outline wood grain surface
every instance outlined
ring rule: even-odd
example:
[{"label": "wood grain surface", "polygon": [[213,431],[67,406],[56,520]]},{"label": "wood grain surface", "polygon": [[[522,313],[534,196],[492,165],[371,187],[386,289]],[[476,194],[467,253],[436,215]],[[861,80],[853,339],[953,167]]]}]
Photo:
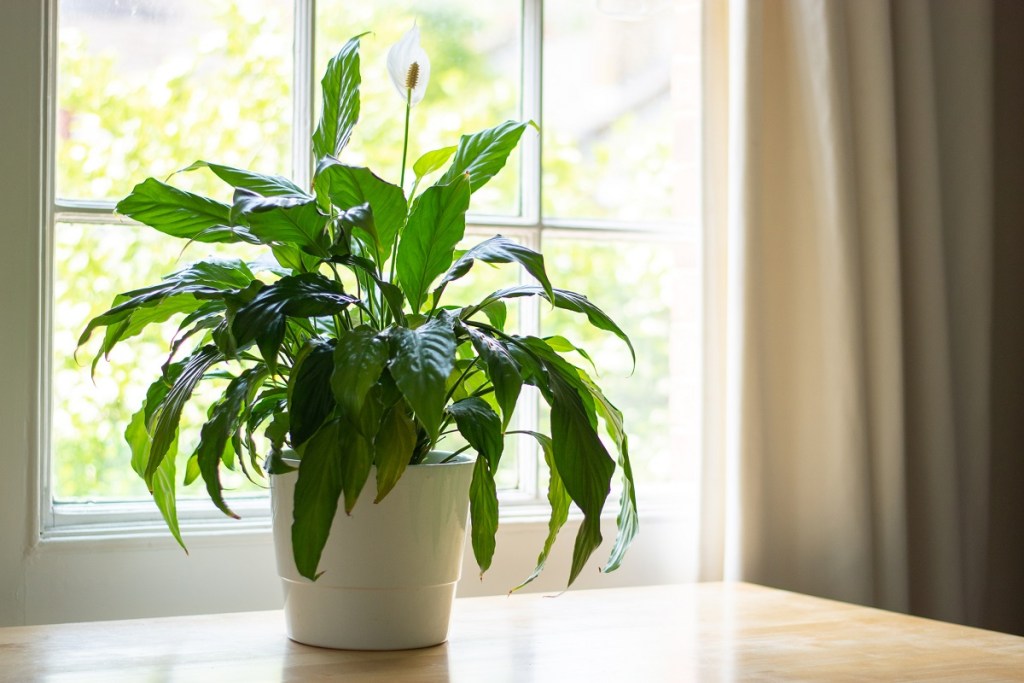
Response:
[{"label": "wood grain surface", "polygon": [[280,611],[7,628],[0,629],[0,681],[134,681],[237,681],[251,683],[266,681],[591,681],[853,681],[876,680],[964,681],[1024,681],[1024,638],[937,622],[745,584],[702,584],[567,592],[556,597],[535,595],[457,599],[448,643],[436,647],[402,652],[351,652],[317,649],[288,641]]}]

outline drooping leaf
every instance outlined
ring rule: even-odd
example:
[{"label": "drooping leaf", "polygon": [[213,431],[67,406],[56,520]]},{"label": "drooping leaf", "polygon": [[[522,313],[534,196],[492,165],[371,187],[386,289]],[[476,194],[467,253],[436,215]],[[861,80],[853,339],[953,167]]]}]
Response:
[{"label": "drooping leaf", "polygon": [[201,429],[199,445],[196,450],[197,463],[212,502],[225,514],[231,517],[238,518],[230,509],[224,500],[219,470],[222,455],[228,446],[228,440],[239,428],[242,409],[256,391],[267,375],[267,369],[261,365],[244,371],[229,383],[220,400],[214,405],[208,420]]},{"label": "drooping leaf", "polygon": [[155,421],[151,433],[152,442],[144,476],[148,484],[152,485],[154,475],[176,437],[182,409],[190,397],[195,387],[213,365],[223,360],[223,356],[216,347],[209,345],[196,350],[183,364],[180,372],[174,380],[162,401],[154,408],[147,404],[147,411],[153,410],[152,416]]},{"label": "drooping leaf", "polygon": [[289,379],[288,392],[288,409],[290,417],[290,432],[292,448],[297,448],[309,439],[321,426],[334,409],[335,400],[331,390],[331,377],[334,370],[334,345],[319,341],[312,341],[302,349],[296,360]]},{"label": "drooping leaf", "polygon": [[[151,494],[172,535],[183,549],[188,552],[181,535],[176,509],[176,498],[175,477],[177,446],[177,437],[171,444],[152,478]],[[168,384],[161,379],[154,383],[149,389],[146,400],[140,410],[133,414],[124,434],[132,454],[131,464],[137,474],[144,479],[152,442],[146,420],[146,407],[148,402],[157,403],[163,400],[169,388]]]},{"label": "drooping leaf", "polygon": [[377,383],[389,357],[388,342],[369,327],[361,327],[350,331],[341,331],[337,338],[337,345],[334,351],[333,372],[330,383],[337,404],[352,421],[358,420],[370,389]]},{"label": "drooping leaf", "polygon": [[[599,329],[613,333],[623,341],[628,347],[635,364],[635,351],[629,338],[613,320],[599,308],[583,295],[567,290],[555,288],[553,303],[555,307],[585,314],[590,324]],[[479,304],[466,310],[462,315],[463,319],[468,319],[476,312],[484,309],[492,303],[499,300],[527,296],[540,296],[551,301],[543,288],[535,285],[517,285],[496,291],[484,298]]]},{"label": "drooping leaf", "polygon": [[297,569],[302,576],[315,581],[319,576],[316,571],[342,494],[342,446],[339,434],[339,422],[331,421],[315,434],[301,449],[301,456],[294,493],[294,503],[292,533],[293,554]]},{"label": "drooping leaf", "polygon": [[329,256],[326,229],[329,217],[321,213],[316,200],[311,197],[280,196],[264,197],[240,188],[235,193],[235,198],[231,210],[232,221],[246,224],[249,233],[263,244],[278,244],[296,247],[310,255],[323,258]]},{"label": "drooping leaf", "polygon": [[450,184],[436,185],[423,192],[414,203],[405,229],[400,239],[397,254],[397,274],[403,290],[415,314],[419,312],[431,283],[451,265],[456,244],[462,239],[465,231],[465,213],[469,206],[470,192],[469,185],[463,177],[457,177]]},{"label": "drooping leaf", "polygon": [[326,159],[319,165],[314,181],[314,186],[319,196],[326,196],[332,204],[343,211],[366,203],[370,204],[380,248],[374,255],[377,265],[381,266],[390,253],[399,230],[405,221],[407,208],[406,199],[402,189],[382,179],[366,168],[345,165],[333,159]]},{"label": "drooping leaf", "polygon": [[506,429],[515,410],[523,383],[518,365],[507,348],[499,341],[471,327],[464,327],[477,354],[484,361],[487,375],[493,385],[495,397],[502,413],[501,428]]},{"label": "drooping leaf", "polygon": [[320,121],[312,138],[314,156],[317,162],[327,156],[338,156],[347,144],[359,116],[360,106],[359,90],[361,81],[360,70],[359,41],[365,33],[349,40],[330,61],[322,81],[322,107]]},{"label": "drooping leaf", "polygon": [[549,475],[548,492],[547,496],[551,512],[548,524],[548,533],[542,550],[538,557],[535,570],[520,584],[514,588],[513,592],[522,588],[537,578],[544,568],[548,557],[559,532],[567,520],[571,500],[565,488],[553,459],[553,451],[550,438],[545,435],[531,431],[523,432],[536,439],[542,448]]},{"label": "drooping leaf", "polygon": [[342,460],[342,478],[345,513],[351,514],[364,487],[372,467],[373,455],[371,444],[356,428],[345,420],[342,420],[339,435]]},{"label": "drooping leaf", "polygon": [[569,586],[575,581],[587,560],[601,543],[601,511],[611,490],[611,479],[615,471],[615,464],[591,423],[590,418],[579,394],[560,372],[551,364],[544,364],[548,372],[551,397],[551,444],[554,463],[569,495],[583,513],[584,520],[576,537],[576,544],[573,550],[572,568],[569,575]]},{"label": "drooping leaf", "polygon": [[356,256],[349,255],[332,259],[332,262],[343,264],[363,272],[371,278],[383,297],[397,324],[405,326],[407,321],[403,309],[405,298],[400,288],[392,283],[383,280],[374,263],[368,259]]},{"label": "drooping leaf", "polygon": [[485,458],[477,457],[470,488],[471,541],[475,558],[482,575],[491,565],[495,548],[495,538],[498,526],[498,502],[493,474]]},{"label": "drooping leaf", "polygon": [[153,178],[149,178],[134,187],[130,194],[116,205],[116,212],[172,236],[205,243],[253,241],[246,228],[232,225],[230,218],[230,207],[220,202],[172,187]]},{"label": "drooping leaf", "polygon": [[464,253],[450,268],[435,290],[435,300],[439,299],[447,284],[464,276],[469,272],[475,261],[479,260],[488,263],[518,263],[540,283],[549,300],[553,300],[555,295],[544,266],[544,258],[540,253],[505,237],[498,235],[476,245]]},{"label": "drooping leaf", "polygon": [[452,164],[439,181],[438,185],[449,183],[459,177],[468,174],[472,192],[476,192],[504,167],[508,157],[518,144],[521,137],[527,126],[536,124],[525,122],[505,121],[507,122],[471,135],[464,135],[460,139]]},{"label": "drooping leaf", "polygon": [[380,502],[391,490],[403,474],[411,458],[416,441],[416,429],[404,403],[398,403],[390,408],[385,414],[374,443],[374,461],[376,466],[377,492],[375,503]]},{"label": "drooping leaf", "polygon": [[417,178],[421,178],[441,168],[451,157],[458,150],[457,146],[450,146],[430,151],[422,155],[413,165],[413,170]]},{"label": "drooping leaf", "polygon": [[491,471],[496,471],[501,457],[504,445],[501,420],[491,407],[479,397],[469,397],[449,405],[448,410],[455,420],[459,432],[479,455],[486,459]]},{"label": "drooping leaf", "polygon": [[300,187],[285,177],[273,175],[267,175],[210,162],[199,160],[177,172],[189,172],[203,168],[207,168],[223,181],[235,188],[245,189],[266,197],[275,196],[294,196],[299,197],[308,196]]},{"label": "drooping leaf", "polygon": [[451,319],[443,314],[414,330],[398,327],[391,329],[392,352],[388,367],[397,386],[408,402],[432,442],[436,442],[443,413],[447,379],[453,368],[456,344]]}]

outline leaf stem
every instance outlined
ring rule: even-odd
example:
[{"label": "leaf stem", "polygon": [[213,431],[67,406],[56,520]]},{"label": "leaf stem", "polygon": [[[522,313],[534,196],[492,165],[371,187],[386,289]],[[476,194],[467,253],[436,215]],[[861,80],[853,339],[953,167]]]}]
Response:
[{"label": "leaf stem", "polygon": [[404,190],[404,176],[406,167],[408,146],[411,106],[411,102],[412,88],[407,88],[403,146],[402,162],[399,187]]}]

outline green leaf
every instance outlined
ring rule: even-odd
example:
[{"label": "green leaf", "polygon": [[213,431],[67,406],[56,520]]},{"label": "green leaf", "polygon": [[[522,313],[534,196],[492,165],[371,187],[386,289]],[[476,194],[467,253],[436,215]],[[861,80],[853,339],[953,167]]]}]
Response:
[{"label": "green leaf", "polygon": [[347,144],[359,116],[360,106],[359,90],[361,81],[360,72],[359,40],[365,33],[349,40],[329,62],[322,83],[322,108],[320,120],[312,139],[314,156],[317,162],[327,156],[338,156]]},{"label": "green leaf", "polygon": [[495,548],[495,538],[498,525],[498,502],[493,474],[485,458],[477,457],[470,488],[471,541],[476,561],[481,571],[481,577],[491,565]]},{"label": "green leaf", "polygon": [[397,270],[398,278],[414,312],[419,312],[431,283],[451,265],[456,244],[462,239],[465,231],[465,213],[469,206],[470,192],[469,184],[460,176],[449,184],[432,186],[425,191],[414,202],[408,222],[400,240],[397,255]]},{"label": "green leaf", "polygon": [[331,316],[359,300],[346,294],[338,282],[317,273],[304,273],[285,277],[272,284],[264,287],[247,303],[238,310],[232,322],[232,332],[239,348],[256,341],[265,361],[273,371],[276,367],[276,357],[285,333],[286,316],[301,317]]},{"label": "green leaf", "polygon": [[178,173],[194,171],[203,168],[207,168],[223,181],[235,188],[245,189],[266,197],[275,196],[309,196],[302,189],[290,180],[281,176],[267,175],[200,160],[178,171]]},{"label": "green leaf", "polygon": [[439,181],[439,185],[449,183],[462,176],[467,174],[473,193],[485,184],[504,167],[508,157],[517,145],[526,127],[536,124],[511,121],[507,121],[497,126],[471,135],[461,136],[452,164]]},{"label": "green leaf", "polygon": [[528,434],[537,440],[542,447],[549,474],[549,482],[547,498],[551,509],[551,513],[548,524],[548,533],[542,550],[538,557],[536,567],[530,576],[512,590],[516,591],[524,587],[538,577],[544,568],[548,557],[559,532],[567,520],[571,500],[559,475],[553,459],[553,451],[550,438],[540,433],[529,431],[518,432]]},{"label": "green leaf", "polygon": [[416,429],[404,403],[400,403],[391,407],[385,414],[379,431],[374,442],[374,458],[376,466],[377,495],[374,502],[378,503],[388,494],[403,474],[411,458],[416,442]]},{"label": "green leaf", "polygon": [[[190,397],[195,387],[209,368],[224,359],[222,355],[213,345],[206,345],[195,352],[182,364],[180,372],[174,380],[166,395],[153,412],[151,418],[156,420],[151,432],[152,440],[144,478],[152,488],[154,475],[176,437],[182,409]],[[147,403],[147,410],[153,409]]]},{"label": "green leaf", "polygon": [[288,409],[290,417],[290,430],[292,447],[297,448],[311,437],[321,426],[334,409],[335,401],[331,388],[335,349],[333,345],[318,341],[312,340],[302,350],[296,360],[289,379],[288,390]]},{"label": "green leaf", "polygon": [[379,267],[389,255],[396,237],[406,218],[407,208],[406,198],[402,189],[380,178],[367,168],[345,165],[333,159],[326,159],[319,165],[313,184],[319,196],[326,196],[335,207],[346,210],[366,203],[370,205],[379,242],[379,250],[374,256]]},{"label": "green leaf", "polygon": [[439,169],[448,161],[458,148],[457,146],[449,146],[424,153],[413,165],[413,170],[417,178],[421,178]]},{"label": "green leaf", "polygon": [[377,383],[389,357],[388,343],[369,327],[361,327],[350,331],[343,330],[337,337],[337,345],[334,350],[333,371],[329,382],[338,405],[351,420],[356,421],[362,412],[363,405],[371,388]]},{"label": "green leaf", "polygon": [[351,514],[363,489],[371,471],[373,460],[373,453],[369,441],[364,437],[350,424],[342,420],[339,432],[342,460],[342,480],[346,514]]},{"label": "green leaf", "polygon": [[208,420],[201,429],[199,445],[196,450],[197,463],[212,502],[225,514],[231,517],[238,518],[236,514],[230,510],[223,498],[222,486],[220,481],[219,468],[222,456],[228,446],[228,441],[240,426],[240,416],[243,407],[255,393],[267,375],[267,369],[261,365],[244,371],[229,383],[221,398],[214,406]]},{"label": "green leaf", "polygon": [[439,299],[447,284],[466,275],[477,260],[489,263],[518,263],[540,282],[548,299],[555,300],[555,294],[545,270],[543,255],[510,239],[498,235],[476,245],[463,254],[451,267],[436,289],[434,295],[435,302]]},{"label": "green leaf", "polygon": [[[176,466],[177,439],[175,438],[153,476],[150,490],[156,504],[171,534],[183,549],[188,552],[181,535],[176,510],[175,470]],[[132,416],[124,435],[132,453],[131,465],[140,477],[144,477],[152,444],[146,421],[146,411],[147,401],[157,403],[165,397],[169,387],[165,382],[159,380],[151,386],[141,409]]]},{"label": "green leaf", "polygon": [[443,413],[446,393],[446,381],[453,368],[456,344],[452,326],[452,320],[445,315],[441,315],[428,323],[414,330],[398,327],[391,329],[392,355],[388,368],[396,384],[430,437],[431,442],[436,442]]},{"label": "green leaf", "polygon": [[569,586],[574,582],[586,561],[601,542],[600,515],[610,491],[610,481],[615,469],[614,463],[594,429],[579,394],[551,365],[547,365],[550,379],[551,403],[551,427],[553,458],[566,490],[584,514],[584,522],[577,535],[569,581]]},{"label": "green leaf", "polygon": [[134,187],[131,193],[117,204],[116,212],[133,219],[171,236],[207,243],[252,241],[252,237],[244,227],[232,226],[230,219],[230,207],[222,203],[172,187],[153,178],[149,178]]},{"label": "green leaf", "polygon": [[332,261],[362,271],[371,278],[383,297],[389,308],[395,321],[400,325],[406,325],[406,317],[403,311],[405,297],[399,287],[382,279],[374,263],[368,259],[351,255],[333,258]]},{"label": "green leaf", "polygon": [[262,244],[282,244],[296,247],[311,255],[323,258],[329,257],[326,230],[329,217],[320,212],[316,200],[310,197],[264,197],[241,189],[236,191],[234,203],[231,209],[232,220],[246,224],[250,233]]},{"label": "green leaf", "polygon": [[500,331],[504,331],[507,318],[507,305],[502,301],[494,301],[480,309],[485,315],[491,325]]},{"label": "green leaf", "polygon": [[465,310],[461,317],[466,320],[478,311],[483,310],[489,305],[498,300],[528,296],[540,296],[552,302],[557,308],[585,314],[590,324],[599,329],[613,333],[623,341],[629,348],[634,364],[636,359],[634,347],[628,337],[610,317],[583,295],[567,290],[554,288],[554,300],[549,299],[543,288],[533,285],[517,285],[496,291],[484,298],[480,303],[473,307]]},{"label": "green leaf", "polygon": [[301,449],[301,457],[294,494],[294,505],[292,531],[293,554],[297,569],[302,576],[315,581],[318,576],[316,572],[337,508],[342,491],[342,446],[339,434],[339,422],[332,421],[314,435]]},{"label": "green leaf", "polygon": [[476,452],[486,459],[490,470],[496,472],[504,445],[501,419],[486,402],[477,397],[470,397],[449,405],[448,411],[455,420],[459,432]]},{"label": "green leaf", "polygon": [[523,382],[518,365],[503,343],[475,329],[464,327],[477,354],[484,360],[486,373],[494,388],[495,397],[502,413],[501,429],[506,429],[510,422],[518,401]]}]

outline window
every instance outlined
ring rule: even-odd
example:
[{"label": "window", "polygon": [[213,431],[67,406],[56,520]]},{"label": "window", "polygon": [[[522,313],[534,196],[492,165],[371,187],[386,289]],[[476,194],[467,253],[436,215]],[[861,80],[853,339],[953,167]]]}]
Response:
[{"label": "window", "polygon": [[[194,159],[208,159],[298,178],[308,177],[307,144],[324,64],[346,38],[370,29],[363,45],[363,111],[348,157],[386,173],[400,156],[402,114],[382,67],[387,48],[415,20],[434,66],[428,97],[414,111],[410,157],[507,118],[535,119],[542,127],[496,180],[475,197],[469,240],[499,232],[544,250],[554,284],[586,293],[633,337],[639,361],[634,371],[622,343],[527,301],[516,312],[522,330],[577,337],[604,372],[602,383],[626,416],[642,503],[657,504],[659,491],[693,485],[689,471],[699,446],[699,0],[653,2],[530,0],[484,3],[467,0],[391,0],[361,4],[332,0],[51,0],[53,36],[50,211],[49,413],[44,427],[43,525],[48,535],[124,535],[131,520],[160,528],[146,492],[128,468],[122,428],[136,409],[172,328],[120,347],[90,375],[91,345],[74,357],[75,341],[86,320],[107,307],[114,294],[154,279],[178,262],[207,255],[194,247],[182,257],[180,244],[121,220],[112,212],[115,201],[146,175],[166,177]],[[534,444],[524,439],[503,462],[504,511],[543,499]],[[191,486],[181,514],[201,527],[213,518],[201,490]],[[221,192],[203,173],[182,173],[173,182],[190,189]],[[491,289],[501,284],[502,272],[479,269],[479,277],[465,286]],[[259,525],[260,493],[239,478],[237,496],[254,496],[250,509]],[[524,428],[545,419],[534,404],[519,409]],[[191,422],[197,430],[203,416],[197,402]]]}]

